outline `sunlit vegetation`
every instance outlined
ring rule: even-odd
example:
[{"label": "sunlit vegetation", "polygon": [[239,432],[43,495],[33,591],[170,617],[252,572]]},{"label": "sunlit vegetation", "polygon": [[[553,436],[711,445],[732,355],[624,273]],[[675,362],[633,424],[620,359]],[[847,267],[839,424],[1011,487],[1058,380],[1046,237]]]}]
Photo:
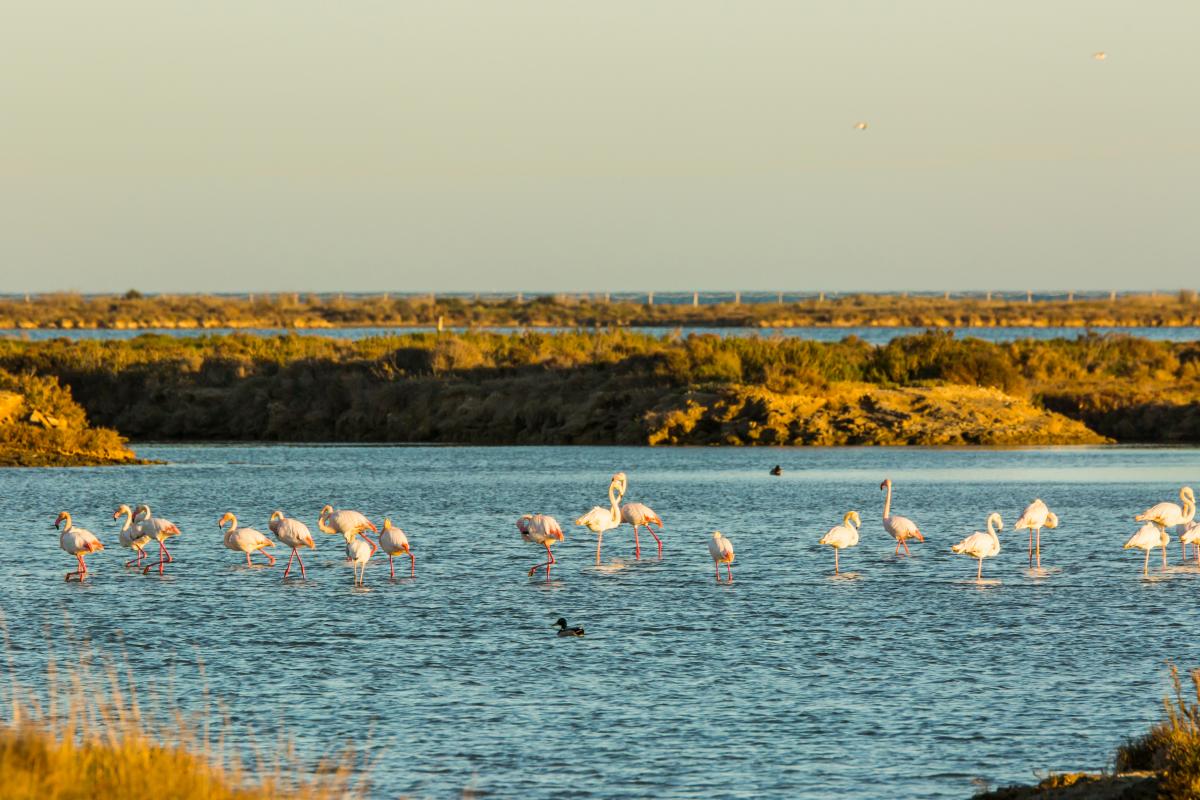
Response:
[{"label": "sunlit vegetation", "polygon": [[321,337],[236,335],[184,338],[148,334],[126,341],[0,341],[0,369],[59,378],[80,399],[91,419],[139,440],[395,441],[487,443],[770,444],[1004,444],[1121,441],[1200,441],[1200,344],[1155,342],[1130,337],[1085,335],[1076,339],[996,344],[932,332],[874,347],[852,337],[830,344],[783,337],[649,336],[625,331],[590,333],[456,334],[414,333],[349,341]]},{"label": "sunlit vegetation", "polygon": [[73,400],[69,389],[62,387],[53,375],[14,374],[0,369],[0,466],[74,466],[131,463],[137,458],[125,445],[125,440],[112,430],[91,427],[83,408]]},{"label": "sunlit vegetation", "polygon": [[226,296],[196,295],[145,295],[133,290],[122,295],[86,296],[67,292],[0,300],[0,328],[106,328],[115,329],[247,327],[311,328],[358,326],[432,326],[439,323],[459,327],[528,327],[746,326],[750,327],[857,326],[1167,326],[1200,325],[1200,303],[1192,291],[1098,299],[1025,300],[861,294],[781,303],[666,304],[649,302],[651,298],[607,300],[604,295],[557,295],[502,299],[425,296],[324,296],[285,293]]}]

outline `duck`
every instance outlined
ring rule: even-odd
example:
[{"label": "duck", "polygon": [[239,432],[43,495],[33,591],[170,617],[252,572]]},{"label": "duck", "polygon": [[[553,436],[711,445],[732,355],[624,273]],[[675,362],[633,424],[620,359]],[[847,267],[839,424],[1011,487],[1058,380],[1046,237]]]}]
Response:
[{"label": "duck", "polygon": [[775,465],[768,473],[772,476],[782,476],[783,472],[781,465]]},{"label": "duck", "polygon": [[563,637],[581,637],[585,635],[584,627],[569,627],[565,618],[560,618],[552,625],[559,628],[556,636]]}]

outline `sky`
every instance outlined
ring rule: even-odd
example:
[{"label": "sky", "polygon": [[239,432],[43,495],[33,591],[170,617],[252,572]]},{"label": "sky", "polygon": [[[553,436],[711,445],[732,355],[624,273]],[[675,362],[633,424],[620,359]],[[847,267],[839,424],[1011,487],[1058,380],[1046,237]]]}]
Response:
[{"label": "sky", "polygon": [[595,0],[212,0],[8,1],[0,40],[0,291],[466,291],[1134,289],[1199,287],[1196,186],[1200,183],[1200,105],[1195,100],[1200,4],[1192,0]]}]

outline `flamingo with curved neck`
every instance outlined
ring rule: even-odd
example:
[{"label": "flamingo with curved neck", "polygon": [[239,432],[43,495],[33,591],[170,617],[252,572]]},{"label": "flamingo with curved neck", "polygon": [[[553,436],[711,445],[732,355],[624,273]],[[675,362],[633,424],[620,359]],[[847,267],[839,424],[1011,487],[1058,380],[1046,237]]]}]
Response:
[{"label": "flamingo with curved neck", "polygon": [[835,550],[835,575],[840,573],[839,558],[838,556],[840,549],[856,546],[859,540],[858,529],[861,525],[861,519],[857,511],[850,511],[845,514],[842,525],[833,527],[819,540],[818,544],[830,546]]},{"label": "flamingo with curved neck", "polygon": [[892,496],[892,482],[890,478],[881,483],[880,488],[887,491],[883,513],[883,526],[886,532],[894,537],[897,543],[895,555],[899,556],[902,545],[906,555],[911,555],[906,540],[911,538],[923,543],[924,539],[917,526],[911,519],[898,515],[892,516],[890,512]]},{"label": "flamingo with curved neck", "polygon": [[953,553],[970,555],[978,560],[977,575],[977,581],[981,581],[982,559],[996,556],[1000,551],[1000,544],[997,532],[1003,529],[1003,523],[999,513],[993,512],[987,517],[987,532],[976,532],[951,548]]},{"label": "flamingo with curved neck", "polygon": [[62,524],[62,532],[60,536],[60,548],[77,558],[77,570],[66,574],[65,580],[70,581],[73,577],[82,583],[87,574],[88,569],[84,560],[85,555],[104,549],[103,545],[95,535],[89,531],[74,526],[70,513],[61,511],[55,521],[54,526],[57,530]]},{"label": "flamingo with curved neck", "polygon": [[305,567],[297,548],[304,547],[315,550],[315,543],[307,526],[298,520],[286,517],[281,510],[276,510],[271,515],[268,527],[280,542],[291,548],[291,554],[282,579],[288,578],[293,560],[298,560],[302,579],[306,578]]},{"label": "flamingo with curved neck", "polygon": [[[264,556],[268,561],[268,566],[273,566],[276,560],[270,553],[265,552],[264,548],[273,547],[274,543],[259,531],[251,528],[240,528],[236,516],[231,512],[227,512],[218,520],[218,525],[223,531],[224,544],[227,549],[244,552],[248,569],[253,567],[250,554],[257,552]],[[224,527],[227,522],[230,526],[228,531],[224,531]]]},{"label": "flamingo with curved neck", "polygon": [[619,527],[622,521],[619,503],[624,494],[626,486],[623,473],[616,473],[610,481],[609,491],[610,509],[596,506],[582,516],[575,520],[575,525],[586,527],[598,536],[596,556],[596,564],[600,566],[603,532]]},{"label": "flamingo with curved neck", "polygon": [[126,562],[124,567],[142,567],[142,562],[148,555],[143,548],[153,539],[150,535],[142,530],[141,524],[135,524],[133,520],[134,514],[128,505],[123,504],[113,512],[112,519],[116,520],[123,515],[127,516],[119,534],[119,541],[122,546],[134,550],[137,554],[136,558]]}]

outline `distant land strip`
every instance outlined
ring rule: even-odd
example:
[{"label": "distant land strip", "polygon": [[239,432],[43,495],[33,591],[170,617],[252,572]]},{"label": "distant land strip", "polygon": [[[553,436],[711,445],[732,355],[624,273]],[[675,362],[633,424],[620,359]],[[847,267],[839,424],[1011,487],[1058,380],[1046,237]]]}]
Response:
[{"label": "distant land strip", "polygon": [[738,294],[671,296],[669,303],[651,292],[638,295],[587,294],[513,295],[324,295],[293,293],[226,295],[148,295],[132,290],[122,294],[96,295],[64,293],[0,297],[0,329],[156,329],[257,328],[308,329],[355,327],[452,327],[456,328],[539,327],[603,328],[616,327],[730,327],[773,328],[810,327],[1164,327],[1200,325],[1200,302],[1192,289],[1169,293],[1063,293],[1052,295],[1001,293],[964,296],[889,294],[798,295],[757,293],[751,303]]},{"label": "distant land strip", "polygon": [[1123,335],[1086,335],[1071,339],[993,343],[936,332],[900,337],[878,347],[853,338],[831,343],[795,339],[696,335],[659,337],[619,330],[593,333],[412,333],[351,340],[314,336],[236,334],[192,337],[147,334],[127,340],[0,340],[0,371],[61,383],[86,412],[89,421],[135,441],[400,442],[479,444],[778,445],[1000,445],[1200,442],[1200,343],[1154,341]]}]

